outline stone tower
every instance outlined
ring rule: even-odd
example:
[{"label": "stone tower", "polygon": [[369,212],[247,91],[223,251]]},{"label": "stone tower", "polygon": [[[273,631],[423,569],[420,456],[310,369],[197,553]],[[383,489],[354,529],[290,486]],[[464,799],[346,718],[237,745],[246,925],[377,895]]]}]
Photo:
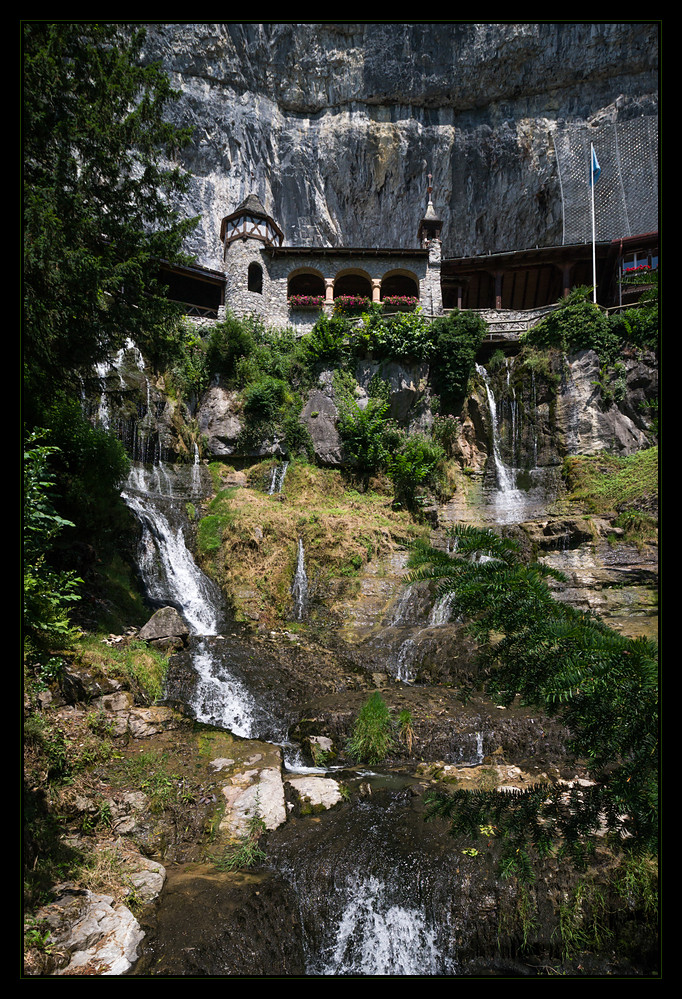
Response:
[{"label": "stone tower", "polygon": [[225,286],[225,305],[237,316],[253,314],[266,319],[270,312],[272,293],[266,248],[281,246],[284,238],[279,226],[267,213],[257,195],[250,194],[235,211],[223,219],[221,225],[221,238],[226,279]]},{"label": "stone tower", "polygon": [[441,281],[441,267],[442,245],[441,236],[444,222],[436,215],[432,200],[432,175],[428,174],[428,205],[424,216],[419,223],[418,238],[420,248],[429,250],[429,255],[426,286],[422,295],[423,304],[432,315],[441,315],[443,311]]}]

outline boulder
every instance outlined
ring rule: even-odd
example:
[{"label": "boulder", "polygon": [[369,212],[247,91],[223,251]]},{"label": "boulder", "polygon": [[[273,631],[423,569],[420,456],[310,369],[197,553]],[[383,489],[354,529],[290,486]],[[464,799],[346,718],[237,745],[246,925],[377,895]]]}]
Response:
[{"label": "boulder", "polygon": [[52,944],[64,957],[65,963],[55,971],[54,975],[123,975],[130,969],[139,956],[138,948],[145,935],[137,920],[126,906],[115,902],[112,897],[66,885],[61,887],[55,900],[41,909],[37,914],[38,919],[47,923],[50,927]]},{"label": "boulder", "polygon": [[190,634],[189,628],[185,621],[174,607],[168,606],[159,609],[142,628],[139,633],[139,638],[144,641],[155,643],[163,643],[178,639],[184,641]]},{"label": "boulder", "polygon": [[339,785],[336,780],[312,775],[302,775],[288,778],[286,782],[296,791],[299,797],[303,811],[309,811],[326,810],[341,801],[342,797]]}]

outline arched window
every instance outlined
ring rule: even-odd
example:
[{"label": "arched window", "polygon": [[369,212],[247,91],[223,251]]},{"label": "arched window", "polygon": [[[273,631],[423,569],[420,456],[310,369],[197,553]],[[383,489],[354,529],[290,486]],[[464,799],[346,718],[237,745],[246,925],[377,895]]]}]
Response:
[{"label": "arched window", "polygon": [[372,288],[370,278],[363,273],[357,272],[347,272],[341,274],[335,278],[334,285],[334,298],[349,296],[365,297],[371,300],[372,292]]},{"label": "arched window", "polygon": [[381,284],[381,299],[390,298],[419,298],[419,284],[415,277],[404,272],[394,272],[383,276]]},{"label": "arched window", "polygon": [[289,277],[288,284],[288,297],[297,296],[303,297],[308,296],[313,297],[320,296],[324,297],[325,293],[325,286],[323,277],[318,272],[308,271],[299,271]]},{"label": "arched window", "polygon": [[263,288],[263,272],[260,264],[253,262],[249,265],[248,272],[248,291],[262,294]]}]

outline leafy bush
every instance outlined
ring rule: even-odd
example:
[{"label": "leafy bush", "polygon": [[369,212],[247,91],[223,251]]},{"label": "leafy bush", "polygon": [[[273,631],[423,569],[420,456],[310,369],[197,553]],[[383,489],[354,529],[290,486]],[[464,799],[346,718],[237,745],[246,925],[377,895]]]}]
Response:
[{"label": "leafy bush", "polygon": [[246,412],[255,419],[265,421],[274,420],[285,402],[288,394],[288,384],[281,379],[266,375],[247,387],[245,391],[245,400],[244,407]]},{"label": "leafy bush", "polygon": [[466,392],[470,374],[474,365],[477,351],[484,339],[487,329],[485,322],[476,313],[455,311],[446,317],[435,320],[432,326],[432,347],[430,355],[431,369],[431,379],[434,390],[439,396],[444,411],[452,411],[460,403]]},{"label": "leafy bush", "polygon": [[60,513],[78,523],[81,541],[86,534],[92,542],[100,543],[105,535],[118,532],[123,512],[123,505],[119,495],[119,490],[129,471],[129,462],[123,443],[107,430],[93,425],[84,417],[79,399],[60,398],[46,413],[50,428],[50,439],[56,449],[53,454],[52,463],[58,483]]},{"label": "leafy bush", "polygon": [[598,354],[603,364],[613,361],[618,355],[621,343],[619,337],[614,333],[607,317],[589,298],[591,288],[582,286],[573,289],[568,296],[560,300],[556,309],[530,330],[521,335],[522,342],[543,349],[555,348],[567,353],[575,353],[579,351],[591,349]]},{"label": "leafy bush", "polygon": [[359,762],[370,764],[378,764],[384,760],[394,742],[393,727],[388,707],[379,692],[375,691],[361,709],[353,728],[351,736],[347,744],[347,751],[351,757]]},{"label": "leafy bush", "polygon": [[36,432],[29,437],[24,455],[24,497],[23,501],[24,533],[23,553],[24,557],[24,601],[23,606],[26,635],[41,645],[66,644],[75,636],[69,620],[69,607],[81,598],[76,589],[82,581],[72,572],[59,571],[49,567],[48,558],[56,536],[64,527],[73,527],[73,523],[58,515],[48,496],[48,491],[54,484],[54,475],[48,468],[48,458],[57,452],[58,448],[37,444],[41,432]]},{"label": "leafy bush", "polygon": [[302,338],[302,345],[311,363],[324,362],[339,362],[348,356],[350,352],[350,345],[348,337],[349,327],[347,320],[337,316],[330,317],[325,314],[318,319],[311,332]]},{"label": "leafy bush", "polygon": [[396,501],[404,504],[411,508],[418,504],[417,490],[421,486],[437,487],[440,472],[446,456],[444,450],[438,442],[423,434],[410,434],[404,433],[397,449],[393,450],[388,460],[388,472],[395,486]]},{"label": "leafy bush", "polygon": [[367,405],[363,410],[353,398],[346,398],[341,402],[337,424],[340,435],[352,462],[357,470],[366,475],[385,467],[390,457],[390,451],[387,445],[386,432],[388,425],[388,403],[380,399],[369,399]]},{"label": "leafy bush", "polygon": [[205,364],[209,377],[218,374],[223,376],[228,380],[235,376],[236,364],[240,358],[248,357],[256,350],[258,325],[252,321],[238,319],[229,313],[224,321],[213,326],[206,349]]},{"label": "leafy bush", "polygon": [[615,314],[609,318],[610,329],[621,341],[642,349],[656,351],[659,343],[659,312],[657,302],[651,304],[629,309],[625,312]]},{"label": "leafy bush", "polygon": [[370,352],[377,358],[390,358],[398,360],[428,360],[432,352],[432,325],[420,311],[404,313],[389,319],[383,317],[380,308],[363,315],[363,323],[353,331],[353,340],[357,352],[365,351]]}]

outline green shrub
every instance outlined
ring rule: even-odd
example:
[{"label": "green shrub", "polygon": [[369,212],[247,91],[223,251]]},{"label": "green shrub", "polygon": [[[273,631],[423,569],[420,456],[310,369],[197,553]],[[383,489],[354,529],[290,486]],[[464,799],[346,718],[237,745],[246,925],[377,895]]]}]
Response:
[{"label": "green shrub", "polygon": [[302,337],[301,344],[310,363],[315,364],[319,362],[328,363],[339,363],[349,356],[350,352],[349,331],[350,325],[347,320],[337,316],[328,317],[325,313],[318,319],[310,333]]},{"label": "green shrub", "polygon": [[621,346],[620,338],[615,334],[607,317],[588,297],[591,291],[589,287],[581,286],[573,289],[568,296],[560,300],[556,309],[530,330],[520,336],[522,342],[541,349],[556,348],[568,354],[590,349],[595,351],[603,364],[610,363],[618,356]]},{"label": "green shrub", "polygon": [[375,691],[361,709],[353,728],[351,736],[347,744],[347,751],[350,756],[357,761],[369,764],[378,764],[384,760],[394,742],[393,727],[388,707],[378,691]]},{"label": "green shrub", "polygon": [[418,311],[411,313],[402,313],[390,319],[383,317],[379,308],[363,315],[363,324],[354,329],[352,339],[357,353],[371,352],[376,358],[390,358],[398,360],[428,360],[432,351],[432,324]]},{"label": "green shrub", "polygon": [[56,536],[66,527],[74,527],[73,523],[62,518],[57,512],[48,495],[48,490],[55,485],[55,477],[48,466],[49,459],[58,453],[58,448],[37,444],[41,432],[36,432],[29,437],[24,454],[24,485],[23,508],[24,529],[23,546],[23,607],[26,636],[41,646],[68,644],[76,635],[69,621],[69,609],[72,603],[79,600],[78,587],[82,581],[72,572],[59,571],[50,566],[48,561]]},{"label": "green shrub", "polygon": [[270,421],[275,419],[287,399],[288,389],[287,383],[281,379],[266,375],[247,387],[244,394],[244,407],[249,416],[260,421]]},{"label": "green shrub", "polygon": [[240,358],[249,357],[255,350],[260,327],[253,321],[237,319],[233,314],[228,314],[223,322],[217,324],[213,327],[207,344],[205,360],[206,368],[209,376],[220,374],[228,380],[234,377],[236,364]]},{"label": "green shrub", "polygon": [[452,412],[458,405],[466,393],[469,377],[475,363],[477,351],[484,339],[487,329],[485,322],[476,313],[455,311],[446,317],[435,320],[432,326],[432,347],[430,356],[431,368],[431,380],[434,391],[440,397],[441,407],[446,412]]},{"label": "green shrub", "polygon": [[437,487],[440,473],[446,457],[445,452],[438,442],[423,434],[412,434],[404,433],[398,448],[393,450],[388,459],[388,473],[395,486],[396,500],[412,508],[418,501],[417,490],[421,486]]}]

